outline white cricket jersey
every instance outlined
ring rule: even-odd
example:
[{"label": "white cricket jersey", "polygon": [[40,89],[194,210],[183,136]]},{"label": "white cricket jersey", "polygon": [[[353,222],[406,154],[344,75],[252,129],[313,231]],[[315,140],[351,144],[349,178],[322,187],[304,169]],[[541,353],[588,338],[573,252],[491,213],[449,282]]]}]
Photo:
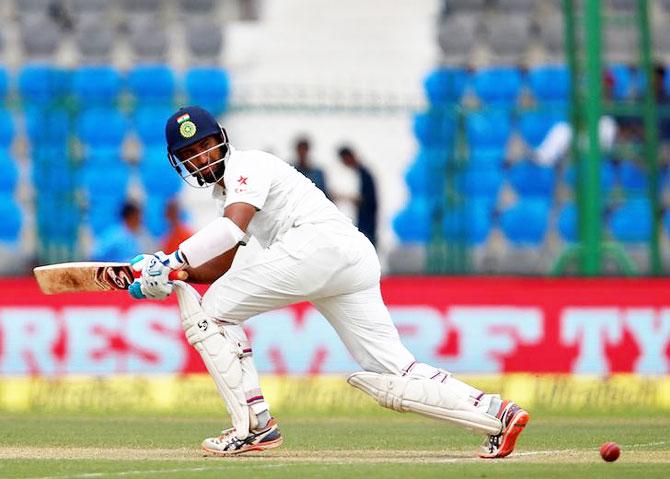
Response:
[{"label": "white cricket jersey", "polygon": [[263,247],[267,247],[293,226],[330,222],[341,223],[343,227],[355,229],[352,223],[312,182],[290,165],[274,155],[256,150],[240,151],[230,147],[231,153],[225,161],[224,183],[225,189],[217,183],[214,187],[212,195],[217,202],[218,214],[223,215],[225,207],[231,204],[241,202],[250,204],[258,210],[248,226],[247,233],[254,236]]}]

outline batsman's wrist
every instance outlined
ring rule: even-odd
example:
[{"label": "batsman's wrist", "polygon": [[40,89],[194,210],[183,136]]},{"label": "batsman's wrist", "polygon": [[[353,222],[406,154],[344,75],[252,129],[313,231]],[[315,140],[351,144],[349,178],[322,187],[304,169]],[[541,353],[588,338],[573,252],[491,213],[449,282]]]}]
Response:
[{"label": "batsman's wrist", "polygon": [[179,270],[184,268],[188,266],[188,263],[186,258],[181,251],[178,249],[171,253],[168,257],[168,265],[171,269],[175,270]]}]

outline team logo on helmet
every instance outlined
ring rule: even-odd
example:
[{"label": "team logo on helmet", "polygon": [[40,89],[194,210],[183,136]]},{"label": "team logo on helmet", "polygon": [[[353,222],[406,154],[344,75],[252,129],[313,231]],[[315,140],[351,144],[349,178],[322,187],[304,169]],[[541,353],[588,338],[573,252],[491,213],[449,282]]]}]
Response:
[{"label": "team logo on helmet", "polygon": [[194,136],[195,135],[197,130],[196,126],[193,122],[189,120],[190,121],[184,121],[184,122],[180,124],[179,131],[182,137],[186,138],[190,138]]}]

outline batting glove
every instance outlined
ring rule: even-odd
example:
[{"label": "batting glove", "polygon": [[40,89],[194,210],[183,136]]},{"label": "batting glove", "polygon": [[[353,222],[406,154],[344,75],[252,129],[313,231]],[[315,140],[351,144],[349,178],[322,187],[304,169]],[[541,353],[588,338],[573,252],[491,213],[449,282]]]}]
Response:
[{"label": "batting glove", "polygon": [[156,299],[164,299],[172,293],[173,289],[173,284],[169,277],[170,271],[183,268],[186,265],[178,251],[168,256],[164,252],[160,251],[150,255],[139,255],[131,261],[131,267],[138,272],[141,268],[141,276],[132,283],[129,288],[129,292],[131,296],[137,299],[143,299],[147,298]]}]

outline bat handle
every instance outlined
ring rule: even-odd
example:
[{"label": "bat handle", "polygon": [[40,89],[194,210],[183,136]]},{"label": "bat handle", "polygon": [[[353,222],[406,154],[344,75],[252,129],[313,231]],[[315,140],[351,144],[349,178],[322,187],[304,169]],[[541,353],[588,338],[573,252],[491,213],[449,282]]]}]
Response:
[{"label": "bat handle", "polygon": [[[170,280],[185,280],[188,278],[188,274],[186,271],[180,270],[171,270],[168,276],[169,281]],[[137,271],[133,270],[133,274],[134,278],[140,278],[141,276],[141,271]]]}]

